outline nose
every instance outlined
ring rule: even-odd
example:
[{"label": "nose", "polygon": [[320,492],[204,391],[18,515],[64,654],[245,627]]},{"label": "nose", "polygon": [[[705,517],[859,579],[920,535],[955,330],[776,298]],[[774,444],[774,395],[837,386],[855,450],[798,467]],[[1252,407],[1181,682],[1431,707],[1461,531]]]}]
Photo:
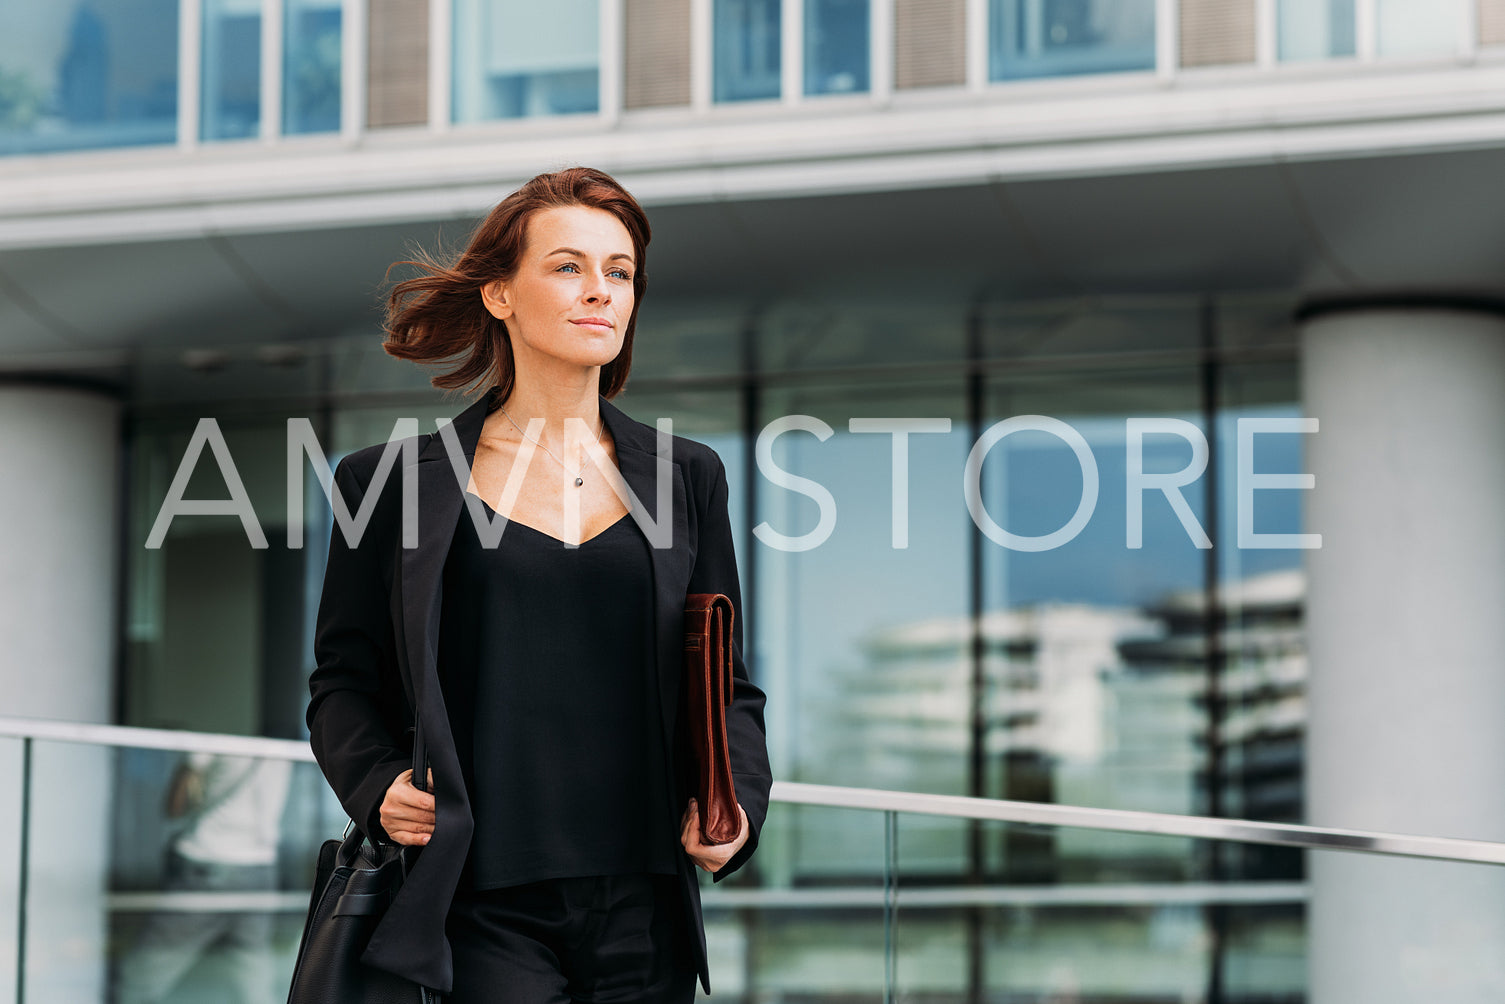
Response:
[{"label": "nose", "polygon": [[588,283],[583,295],[586,302],[603,305],[610,302],[611,297],[609,289],[603,280],[598,275],[594,283]]}]

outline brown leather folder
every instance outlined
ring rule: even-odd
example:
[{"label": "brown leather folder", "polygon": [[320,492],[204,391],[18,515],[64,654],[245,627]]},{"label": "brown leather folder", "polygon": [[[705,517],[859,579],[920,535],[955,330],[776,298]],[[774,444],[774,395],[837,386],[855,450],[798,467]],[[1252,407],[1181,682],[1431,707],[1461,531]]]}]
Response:
[{"label": "brown leather folder", "polygon": [[684,675],[685,685],[683,714],[691,753],[695,763],[695,794],[700,810],[701,841],[708,846],[734,841],[741,830],[737,799],[734,791],[726,729],[726,708],[731,703],[733,682],[732,659],[733,604],[725,594],[699,594],[687,595],[684,614]]}]

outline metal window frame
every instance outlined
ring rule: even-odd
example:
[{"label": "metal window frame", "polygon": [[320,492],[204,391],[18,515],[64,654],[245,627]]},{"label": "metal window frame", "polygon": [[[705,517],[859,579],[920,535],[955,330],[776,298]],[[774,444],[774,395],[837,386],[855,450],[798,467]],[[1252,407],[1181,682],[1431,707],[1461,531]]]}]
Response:
[{"label": "metal window frame", "polygon": [[[178,76],[177,147],[186,153],[202,145],[203,80],[204,0],[178,0]],[[274,145],[285,137],[283,116],[286,94],[284,63],[286,43],[286,0],[260,0],[258,118],[257,141]],[[367,32],[367,0],[340,0],[341,66],[341,108],[339,133],[346,144],[357,143],[366,130],[368,36]],[[448,0],[430,0],[433,8],[447,5]]]},{"label": "metal window frame", "polygon": [[713,104],[713,55],[714,37],[712,0],[690,0],[690,75],[691,107],[693,112],[699,115],[707,113]]},{"label": "metal window frame", "polygon": [[783,105],[795,105],[804,101],[804,0],[781,0],[780,9],[781,58],[780,77],[781,94],[779,100]]},{"label": "metal window frame", "polygon": [[1173,80],[1179,71],[1180,45],[1180,13],[1178,0],[1155,0],[1155,77],[1163,83]]},{"label": "metal window frame", "polygon": [[[780,94],[776,99],[728,103],[736,105],[773,105],[796,106],[807,102],[856,97],[847,95],[805,95],[805,0],[780,0]],[[691,110],[699,116],[720,105],[714,100],[714,0],[690,0],[691,46]],[[881,106],[890,102],[893,90],[894,0],[868,0],[868,99]]]},{"label": "metal window frame", "polygon": [[875,105],[883,106],[890,103],[894,89],[895,7],[896,0],[869,0],[869,95]]},{"label": "metal window frame", "polygon": [[1479,32],[1481,13],[1481,5],[1479,0],[1457,0],[1464,5],[1460,18],[1457,55],[1460,61],[1471,62],[1475,59],[1479,48]]},{"label": "metal window frame", "polygon": [[1278,25],[1277,0],[1255,0],[1256,66],[1262,70],[1271,70],[1278,64]]},{"label": "metal window frame", "polygon": [[429,0],[428,105],[428,128],[433,132],[447,132],[452,125],[452,72],[453,50],[451,42],[453,27],[452,0]]},{"label": "metal window frame", "polygon": [[[264,142],[276,142],[282,135],[284,45],[285,41],[285,9],[287,0],[262,0],[260,18],[260,82],[259,137]],[[342,19],[342,46],[344,38],[344,23]],[[344,55],[342,51],[342,73]]]},{"label": "metal window frame", "polygon": [[341,110],[340,133],[343,142],[352,145],[358,142],[366,130],[367,110],[367,61],[369,44],[367,26],[367,0],[341,0]]},{"label": "metal window frame", "polygon": [[1367,63],[1375,60],[1377,52],[1378,18],[1378,0],[1355,0],[1355,56],[1361,62]]},{"label": "metal window frame", "polygon": [[989,0],[966,0],[965,13],[964,40],[965,86],[967,90],[980,93],[988,87],[990,82],[989,49]]},{"label": "metal window frame", "polygon": [[191,151],[199,145],[201,107],[202,45],[203,20],[202,0],[179,0],[178,103],[177,127],[178,147],[185,152]]},{"label": "metal window frame", "polygon": [[619,122],[623,110],[625,85],[625,0],[600,0],[600,17],[598,61],[598,118],[604,127],[613,127]]}]

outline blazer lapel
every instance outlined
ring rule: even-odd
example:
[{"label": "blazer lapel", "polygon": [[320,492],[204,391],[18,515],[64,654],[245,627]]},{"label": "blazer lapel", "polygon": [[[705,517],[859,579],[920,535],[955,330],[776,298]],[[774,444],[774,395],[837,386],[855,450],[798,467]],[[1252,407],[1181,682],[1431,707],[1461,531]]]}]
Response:
[{"label": "blazer lapel", "polygon": [[399,595],[402,652],[406,662],[406,678],[415,703],[417,722],[434,775],[436,821],[432,841],[419,852],[408,877],[370,937],[361,960],[437,989],[448,984],[453,970],[448,945],[442,935],[450,902],[469,849],[474,823],[437,672],[437,652],[442,574],[480,432],[495,392],[494,387],[453,419],[451,430],[432,433],[417,459],[416,471],[404,470],[404,477],[417,476],[418,547],[404,548],[399,533],[396,590]]},{"label": "blazer lapel", "polygon": [[[431,435],[417,459],[418,505],[418,547],[400,548],[400,585],[406,653],[415,698],[420,704],[431,698],[426,686],[438,678],[429,679],[437,648],[441,576],[483,424],[495,396],[494,387],[454,418],[451,424],[460,456],[452,456],[442,430]],[[472,507],[479,509],[480,501],[471,499]]]},{"label": "blazer lapel", "polygon": [[[650,545],[654,585],[656,667],[665,749],[673,750],[673,723],[677,708],[681,671],[684,598],[694,560],[694,548],[689,536],[687,500],[680,465],[671,459],[667,442],[661,457],[655,433],[626,415],[603,397],[598,402],[616,445],[618,466],[633,496],[630,507]],[[654,546],[660,540],[672,546]],[[666,515],[662,506],[670,506]]]}]

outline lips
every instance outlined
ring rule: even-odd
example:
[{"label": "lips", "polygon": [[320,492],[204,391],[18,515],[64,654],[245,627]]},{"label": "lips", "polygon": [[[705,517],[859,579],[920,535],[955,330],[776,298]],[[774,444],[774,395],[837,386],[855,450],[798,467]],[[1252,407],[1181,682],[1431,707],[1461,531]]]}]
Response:
[{"label": "lips", "polygon": [[610,329],[613,326],[611,322],[603,318],[595,317],[586,317],[588,318],[572,319],[572,323],[582,326],[598,326]]}]

